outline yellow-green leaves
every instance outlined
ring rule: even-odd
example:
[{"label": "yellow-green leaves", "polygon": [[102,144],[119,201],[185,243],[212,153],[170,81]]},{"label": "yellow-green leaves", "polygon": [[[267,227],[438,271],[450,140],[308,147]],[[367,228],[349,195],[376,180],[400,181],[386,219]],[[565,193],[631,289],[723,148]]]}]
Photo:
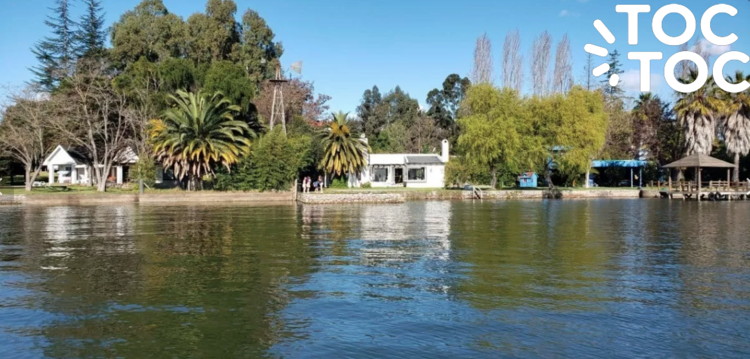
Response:
[{"label": "yellow-green leaves", "polygon": [[521,98],[515,91],[508,89],[499,90],[489,85],[478,85],[471,88],[463,105],[469,116],[460,120],[461,132],[458,144],[469,162],[489,169],[494,174],[499,169],[516,173],[532,169],[540,170],[545,168],[550,159],[554,160],[559,170],[574,175],[585,172],[590,162],[604,144],[607,126],[607,117],[604,112],[601,94],[574,87],[568,94],[548,97]]},{"label": "yellow-green leaves", "polygon": [[189,93],[179,90],[176,96],[170,96],[173,106],[165,112],[163,119],[151,121],[150,136],[156,156],[167,167],[172,167],[179,179],[189,176],[199,178],[206,174],[213,174],[215,165],[221,165],[228,169],[250,150],[250,139],[256,135],[245,122],[235,120],[234,116],[241,108],[232,104],[218,92],[210,96],[200,93]]},{"label": "yellow-green leaves", "polygon": [[347,113],[340,112],[333,115],[333,119],[330,124],[325,130],[323,140],[324,156],[320,166],[328,173],[334,173],[339,176],[345,173],[359,173],[365,166],[370,148],[364,139],[356,137],[351,131],[348,124]]}]

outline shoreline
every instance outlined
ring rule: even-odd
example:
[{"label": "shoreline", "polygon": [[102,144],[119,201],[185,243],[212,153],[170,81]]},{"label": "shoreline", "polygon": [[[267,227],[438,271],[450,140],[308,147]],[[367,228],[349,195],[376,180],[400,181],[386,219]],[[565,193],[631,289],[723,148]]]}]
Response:
[{"label": "shoreline", "polygon": [[403,203],[409,201],[455,200],[533,200],[556,199],[566,200],[577,199],[620,199],[659,198],[659,190],[619,189],[563,189],[553,193],[547,190],[503,190],[483,191],[481,199],[476,197],[472,191],[439,189],[431,190],[333,190],[321,193],[271,192],[218,192],[208,191],[191,193],[187,192],[153,193],[139,194],[135,193],[43,194],[5,194],[0,197],[0,205],[46,205],[50,206],[124,204],[160,205],[179,204],[221,204],[278,203],[326,204],[371,203]]}]

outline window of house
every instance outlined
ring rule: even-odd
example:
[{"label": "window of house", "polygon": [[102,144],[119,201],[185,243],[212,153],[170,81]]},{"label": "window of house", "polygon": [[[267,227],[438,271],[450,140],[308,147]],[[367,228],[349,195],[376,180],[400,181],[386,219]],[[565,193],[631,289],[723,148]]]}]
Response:
[{"label": "window of house", "polygon": [[373,171],[373,182],[387,182],[388,180],[388,169],[386,168],[375,168]]},{"label": "window of house", "polygon": [[424,181],[425,179],[425,168],[410,168],[408,171],[408,180],[411,181]]}]

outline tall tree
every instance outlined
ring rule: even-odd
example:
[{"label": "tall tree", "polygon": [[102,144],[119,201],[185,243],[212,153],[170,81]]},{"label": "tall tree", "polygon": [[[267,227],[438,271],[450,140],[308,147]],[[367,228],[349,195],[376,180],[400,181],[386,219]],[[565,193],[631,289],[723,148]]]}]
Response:
[{"label": "tall tree", "polygon": [[187,56],[196,63],[209,63],[213,61],[229,60],[233,52],[239,51],[240,41],[239,27],[234,18],[237,8],[236,3],[232,0],[208,0],[205,14],[197,13],[190,16],[187,21]]},{"label": "tall tree", "polygon": [[32,186],[42,169],[44,159],[56,145],[48,128],[47,121],[55,117],[56,113],[53,102],[46,98],[40,99],[36,88],[29,87],[11,96],[12,105],[6,108],[0,119],[0,155],[5,155],[23,164],[25,171],[25,191],[31,191]]},{"label": "tall tree", "polygon": [[65,88],[55,95],[57,104],[62,107],[59,114],[50,120],[50,127],[67,142],[81,149],[82,153],[86,155],[93,169],[93,177],[96,181],[98,191],[102,192],[106,190],[107,179],[114,163],[131,144],[134,117],[129,110],[125,95],[115,89],[109,75],[111,71],[110,64],[98,61],[89,60],[67,79]]},{"label": "tall tree", "polygon": [[633,129],[634,159],[642,153],[648,153],[649,158],[659,161],[662,149],[660,142],[659,133],[662,122],[670,121],[669,106],[662,101],[659,97],[650,93],[641,93],[632,112]]},{"label": "tall tree", "polygon": [[232,104],[219,93],[209,96],[198,92],[197,94],[178,91],[176,96],[169,97],[176,105],[165,112],[163,120],[157,120],[152,127],[151,136],[157,157],[167,167],[171,167],[180,179],[188,178],[188,190],[193,191],[201,188],[202,176],[213,175],[216,166],[223,166],[229,171],[231,165],[237,163],[241,156],[246,155],[250,149],[250,138],[256,136],[245,122],[234,119],[240,108]]},{"label": "tall tree", "polygon": [[396,86],[395,89],[388,93],[383,99],[384,112],[386,113],[385,124],[386,126],[398,122],[403,123],[407,128],[411,126],[416,119],[419,113],[419,105],[418,101],[402,90],[400,86]]},{"label": "tall tree", "polygon": [[498,90],[488,84],[473,85],[468,93],[465,104],[471,115],[460,120],[462,132],[458,139],[458,144],[465,154],[468,161],[473,164],[489,170],[492,176],[491,185],[494,189],[497,185],[498,172],[501,167],[515,173],[521,172],[528,163],[525,159],[528,152],[524,150],[523,131],[522,127],[529,122],[517,92],[510,89]]},{"label": "tall tree", "polygon": [[544,96],[551,87],[549,79],[549,69],[551,58],[552,37],[546,29],[542,34],[535,38],[532,47],[531,61],[532,83],[533,94],[536,96]]},{"label": "tall tree", "polygon": [[251,102],[256,94],[255,84],[248,79],[244,68],[229,61],[214,61],[205,76],[202,90],[209,93],[221,92],[230,103],[235,104],[239,106],[242,114],[249,114]]},{"label": "tall tree", "polygon": [[573,85],[573,77],[572,70],[573,72],[572,55],[570,45],[570,41],[566,33],[558,44],[556,54],[553,81],[553,93],[567,93]]},{"label": "tall tree", "polygon": [[592,54],[587,54],[586,60],[586,64],[584,65],[582,77],[582,84],[585,89],[589,91],[594,90],[594,82],[593,71],[594,67],[593,56]]},{"label": "tall tree", "polygon": [[447,131],[439,127],[436,123],[434,119],[427,116],[421,115],[415,120],[413,125],[408,130],[408,135],[409,139],[407,149],[408,153],[433,153],[440,150],[441,142],[446,136]]},{"label": "tall tree", "polygon": [[[734,156],[735,171],[733,180],[739,183],[740,157],[745,156],[750,152],[750,93],[746,91],[735,94],[719,91],[723,109],[721,127],[725,143],[727,148],[727,152]],[[746,81],[750,81],[750,76],[745,76],[742,71],[737,71],[734,76],[727,76],[727,81],[736,84]]]},{"label": "tall tree", "polygon": [[609,78],[616,74],[619,75],[623,73],[622,66],[619,59],[620,53],[615,49],[614,52],[610,53],[608,63],[610,67],[606,74],[606,78],[601,81],[604,87],[604,92],[609,96],[619,97],[624,94],[624,90],[619,86],[609,86]]},{"label": "tall tree", "polygon": [[75,34],[76,38],[76,54],[80,57],[93,57],[102,56],[105,50],[106,32],[104,25],[104,13],[101,5],[101,1],[95,0],[83,0],[86,7],[85,12],[78,24],[78,29]]},{"label": "tall tree", "polygon": [[545,169],[544,173],[549,186],[554,187],[551,176],[552,163],[559,173],[575,178],[587,172],[594,157],[598,155],[604,145],[608,126],[608,119],[604,109],[604,103],[600,93],[587,91],[579,87],[575,87],[565,95],[559,94],[554,96],[543,98],[536,97],[531,100],[531,120],[534,128],[533,132],[540,142],[535,142],[536,146],[528,146],[529,150],[540,147],[545,155],[536,157],[537,166]]},{"label": "tall tree", "polygon": [[383,116],[377,112],[383,100],[380,92],[378,86],[372,86],[374,88],[365,90],[360,104],[357,109],[357,113],[363,125],[364,131],[368,138],[374,138],[379,134],[380,128],[384,122]]},{"label": "tall tree", "polygon": [[258,84],[263,80],[270,79],[275,75],[275,68],[271,65],[278,61],[283,54],[283,45],[279,42],[274,41],[275,35],[264,19],[255,11],[248,9],[242,17],[241,32],[241,40],[242,44],[240,50],[241,54],[239,56],[248,73],[250,79]]},{"label": "tall tree", "polygon": [[[362,101],[358,109],[359,116],[364,126],[366,135],[372,139],[376,139],[382,135],[384,130],[397,123],[401,124],[407,129],[412,125],[417,118],[420,112],[418,100],[412,98],[398,86],[393,90],[382,96],[376,86],[371,90],[365,91]],[[381,139],[374,142],[373,147],[376,151],[385,150],[377,143],[387,143],[386,139]]]},{"label": "tall tree", "polygon": [[457,74],[451,74],[445,79],[441,88],[436,88],[429,92],[427,96],[426,102],[430,107],[427,112],[427,115],[435,120],[440,127],[446,130],[453,130],[455,126],[455,122],[460,103],[464,98],[471,84],[470,80],[466,77],[462,78]]},{"label": "tall tree", "polygon": [[55,0],[55,7],[49,9],[54,13],[54,17],[49,15],[45,23],[50,29],[53,34],[36,44],[32,51],[40,64],[31,70],[36,77],[34,82],[42,86],[45,90],[50,91],[57,87],[61,79],[69,75],[75,60],[75,29],[76,23],[71,19],[70,4],[70,0]]},{"label": "tall tree", "polygon": [[494,79],[494,70],[492,49],[492,45],[491,41],[486,33],[484,33],[477,39],[474,52],[474,63],[471,78],[472,83],[476,84],[487,83],[493,83]]},{"label": "tall tree", "polygon": [[182,57],[185,51],[185,26],[183,20],[179,17],[170,13],[161,0],[144,0],[132,10],[125,12],[118,21],[113,24],[111,36],[112,48],[111,52],[113,59],[118,65],[123,66],[136,61],[143,57],[153,62],[162,61],[172,57],[177,58]]},{"label": "tall tree", "polygon": [[[675,111],[681,124],[685,133],[687,155],[695,153],[710,154],[713,148],[714,142],[716,135],[718,115],[721,111],[722,102],[717,98],[714,80],[710,78],[701,90],[686,94],[681,93],[679,98],[675,105]],[[691,83],[695,81],[697,77],[697,71],[691,71],[689,77],[681,80],[686,83]]]},{"label": "tall tree", "polygon": [[515,90],[520,93],[522,92],[523,82],[523,56],[520,52],[521,41],[519,29],[516,29],[507,33],[503,49],[503,53],[502,86],[506,88],[510,88]]}]

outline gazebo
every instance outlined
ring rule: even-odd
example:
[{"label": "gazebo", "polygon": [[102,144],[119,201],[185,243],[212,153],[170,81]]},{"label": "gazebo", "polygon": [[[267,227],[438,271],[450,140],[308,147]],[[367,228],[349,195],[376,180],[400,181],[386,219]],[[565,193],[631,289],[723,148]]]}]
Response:
[{"label": "gazebo", "polygon": [[[709,183],[707,188],[710,193],[716,193],[731,199],[731,195],[746,195],[747,191],[741,192],[741,183],[737,183],[735,187],[737,191],[733,191],[733,187],[731,181],[731,172],[735,165],[712,157],[704,154],[696,153],[662,167],[669,169],[669,197],[671,198],[673,194],[682,194],[684,199],[690,198],[695,194],[698,201],[701,200],[703,184],[701,177],[701,170],[704,168],[727,168],[727,181],[713,181]],[[671,169],[682,169],[685,168],[696,168],[696,184],[689,183],[680,185],[679,191],[673,192]]]}]

